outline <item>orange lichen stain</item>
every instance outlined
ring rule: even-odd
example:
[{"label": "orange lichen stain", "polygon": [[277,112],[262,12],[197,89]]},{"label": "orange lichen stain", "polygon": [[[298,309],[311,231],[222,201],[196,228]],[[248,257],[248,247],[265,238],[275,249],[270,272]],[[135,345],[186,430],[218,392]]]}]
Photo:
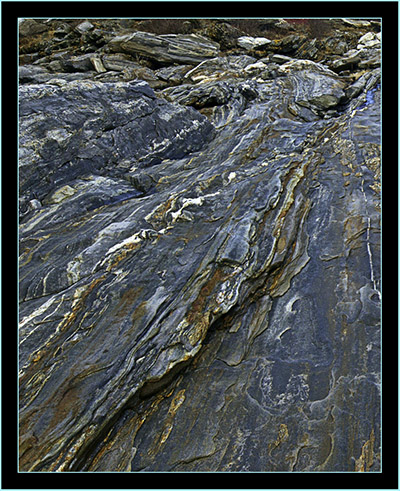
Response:
[{"label": "orange lichen stain", "polygon": [[[146,419],[146,415],[139,415],[135,414],[118,432],[114,432],[112,427],[106,436],[103,441],[103,445],[93,459],[88,470],[90,472],[95,471],[98,463],[117,445],[120,440],[121,433],[125,433],[121,439],[123,442],[125,434],[130,434],[131,436],[132,448],[137,433]],[[121,462],[120,466],[118,466],[122,468],[116,470],[121,470],[126,467],[130,463],[126,462]]]},{"label": "orange lichen stain", "polygon": [[63,461],[59,467],[55,467],[55,463],[51,466],[51,470],[58,472],[68,471],[68,468],[71,462],[75,457],[80,448],[81,448],[87,440],[88,442],[96,430],[94,425],[90,425],[86,431],[84,431],[71,447],[68,450],[65,456],[63,456]]},{"label": "orange lichen stain", "polygon": [[366,225],[361,215],[354,215],[356,216],[351,216],[347,218],[344,224],[344,233],[345,243],[348,244],[352,241],[356,240],[358,238],[363,234],[366,229]]},{"label": "orange lichen stain", "polygon": [[50,466],[48,471],[50,472],[57,471],[58,467],[63,464],[61,464],[62,460],[65,456],[67,452],[67,450],[63,450],[65,451],[61,451],[54,463]]},{"label": "orange lichen stain", "polygon": [[141,292],[142,292],[143,288],[139,287],[129,288],[124,291],[118,303],[114,309],[113,315],[118,319],[123,319],[127,317],[130,313],[136,300]]},{"label": "orange lichen stain", "polygon": [[362,448],[360,457],[355,461],[355,472],[368,472],[373,464],[374,456],[374,452],[373,450],[375,438],[374,431],[372,428],[369,440],[364,444]]},{"label": "orange lichen stain", "polygon": [[19,444],[19,448],[20,462],[29,461],[29,457],[32,453],[35,454],[35,448],[39,445],[39,441],[37,437],[31,432],[30,432],[20,436]]},{"label": "orange lichen stain", "polygon": [[41,359],[42,355],[41,351],[36,351],[38,352],[35,352],[31,358],[31,361],[36,363],[37,362]]},{"label": "orange lichen stain", "polygon": [[175,396],[171,402],[167,415],[165,420],[163,429],[160,435],[153,444],[152,448],[150,448],[149,453],[150,455],[154,455],[158,453],[168,438],[173,428],[173,422],[175,417],[178,410],[185,400],[185,389],[181,389]]},{"label": "orange lichen stain", "polygon": [[101,282],[105,279],[105,275],[100,277],[93,280],[83,291],[79,292],[76,300],[72,305],[71,312],[66,315],[61,323],[58,327],[58,331],[63,331],[69,327],[75,319],[78,313],[84,306],[85,301],[88,296],[93,290],[97,284]]},{"label": "orange lichen stain", "polygon": [[290,173],[283,185],[286,190],[286,194],[281,208],[275,220],[275,226],[272,235],[278,240],[280,237],[281,233],[285,220],[285,218],[288,212],[295,200],[294,192],[298,184],[302,179],[305,175],[307,169],[310,163],[309,160],[301,163],[295,163],[298,164]]},{"label": "orange lichen stain", "polygon": [[176,413],[179,408],[183,403],[184,402],[186,397],[185,394],[185,389],[181,389],[176,395],[171,402],[170,407],[168,411],[168,416],[171,417],[175,417]]},{"label": "orange lichen stain", "polygon": [[203,339],[208,329],[211,319],[211,310],[209,310],[209,305],[213,300],[213,293],[218,285],[222,283],[228,277],[221,269],[217,269],[203,286],[200,291],[197,297],[192,304],[190,309],[186,317],[187,323],[192,326],[188,335],[189,341],[193,346]]},{"label": "orange lichen stain", "polygon": [[196,320],[192,322],[192,326],[188,335],[188,339],[192,346],[196,345],[199,342],[203,339],[208,329],[210,322],[211,312],[206,312],[205,314],[199,315]]},{"label": "orange lichen stain", "polygon": [[106,269],[108,272],[115,268],[118,264],[126,258],[128,254],[136,250],[141,247],[141,242],[133,242],[130,244],[125,244],[121,249],[119,253],[113,256]]},{"label": "orange lichen stain", "polygon": [[135,309],[131,317],[132,323],[132,325],[135,325],[136,321],[137,322],[144,317],[148,310],[147,309],[147,302],[145,301],[141,303],[135,308]]},{"label": "orange lichen stain", "polygon": [[[62,437],[57,440],[53,440],[45,436],[43,441],[47,440],[47,444],[41,444],[37,439],[28,451],[24,453],[23,458],[20,456],[20,469],[34,472],[36,468],[43,463],[43,457],[56,445],[63,442]],[[62,448],[59,452],[57,458],[46,471],[50,472],[54,471],[59,472],[64,471],[75,456],[77,451],[90,436],[93,431],[93,426],[89,426],[74,443],[70,448]],[[52,423],[54,420],[61,421],[71,412],[76,415],[76,411],[74,407],[75,397],[75,388],[71,388],[62,396],[61,405],[58,409],[57,414],[54,413],[52,420],[49,425],[50,431],[54,427]]]},{"label": "orange lichen stain", "polygon": [[19,260],[20,268],[26,265],[30,262],[32,258],[34,253],[38,250],[40,246],[40,242],[41,242],[49,238],[52,234],[48,234],[40,237],[34,237],[30,239],[37,242],[32,246],[30,246],[22,241],[20,245],[21,255]]},{"label": "orange lichen stain", "polygon": [[166,222],[166,216],[168,212],[172,211],[172,208],[176,200],[176,196],[172,196],[164,203],[162,203],[149,214],[145,218],[147,222],[154,224],[158,224]]},{"label": "orange lichen stain", "polygon": [[[48,377],[48,373],[53,363],[52,359],[59,350],[60,346],[56,346],[59,341],[59,337],[57,335],[43,347],[30,355],[30,359],[33,363],[28,366],[20,379],[20,386],[29,388],[30,394],[29,405],[35,399],[42,389]],[[74,298],[70,312],[66,314],[60,323],[57,328],[58,333],[65,330],[71,326],[75,320],[79,312],[83,310],[86,298],[95,287],[96,285],[104,280],[104,275],[92,281],[87,287],[81,287],[75,291]],[[46,364],[50,359],[52,364]]]},{"label": "orange lichen stain", "polygon": [[76,417],[79,411],[81,402],[79,397],[80,393],[80,387],[73,382],[73,384],[65,391],[57,405],[54,410],[53,417],[49,425],[50,428],[55,424],[68,418],[69,417]]},{"label": "orange lichen stain", "polygon": [[[269,287],[268,288],[268,293],[273,296],[275,292],[279,287],[284,280],[286,275],[286,271],[285,268],[280,268],[275,272]],[[296,243],[294,242],[291,246],[290,250],[289,251],[289,256],[287,260],[288,263],[290,263],[292,257],[295,251]],[[279,249],[277,252],[280,253]]]},{"label": "orange lichen stain", "polygon": [[277,246],[277,252],[280,253],[285,249],[286,243],[286,238],[283,236],[281,236],[278,241]]},{"label": "orange lichen stain", "polygon": [[204,312],[206,305],[217,285],[224,281],[228,276],[220,269],[216,269],[212,276],[210,278],[202,287],[197,297],[192,304],[191,308],[187,316],[188,323],[192,323],[199,320],[199,314],[202,318],[205,314]]},{"label": "orange lichen stain", "polygon": [[271,455],[272,451],[277,448],[277,447],[283,443],[288,440],[289,436],[288,428],[287,425],[282,423],[279,428],[277,437],[275,441],[269,444],[269,454]]},{"label": "orange lichen stain", "polygon": [[[163,391],[156,395],[150,406],[141,414],[136,414],[116,432],[113,427],[105,437],[103,441],[103,444],[94,457],[88,469],[89,472],[98,470],[96,468],[101,461],[107,458],[108,453],[118,446],[120,441],[124,441],[126,435],[130,435],[131,443],[130,445],[133,449],[136,436],[143,423],[153,414],[158,410],[158,407],[161,402],[172,395],[174,388],[173,388],[167,392]],[[117,470],[123,471],[130,467],[131,453],[129,456],[119,465]]]}]

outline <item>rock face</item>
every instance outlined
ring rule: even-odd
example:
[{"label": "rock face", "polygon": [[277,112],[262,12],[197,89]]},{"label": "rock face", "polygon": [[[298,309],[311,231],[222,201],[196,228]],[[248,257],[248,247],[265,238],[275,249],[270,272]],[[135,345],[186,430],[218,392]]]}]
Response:
[{"label": "rock face", "polygon": [[[24,64],[19,96],[20,136],[20,395],[20,471],[63,471],[380,471],[380,73],[377,67],[346,73],[331,69],[336,56],[326,47],[327,64],[277,54],[277,47],[288,35],[271,41],[271,52],[250,56],[246,47],[219,57],[215,42],[190,34],[184,36],[113,32],[105,42],[112,53],[93,51],[105,70],[79,72],[84,57],[66,71],[53,53],[40,65]],[[377,49],[378,36],[366,36],[371,26],[338,21],[354,32],[354,47],[361,51]],[[136,62],[127,55],[135,50],[149,58],[140,65],[154,74],[153,87],[123,66]],[[73,36],[93,36],[97,23],[77,20]],[[22,27],[44,37],[41,23],[25,20]],[[164,63],[164,68],[151,66],[152,58]],[[41,65],[41,74],[28,70]]]},{"label": "rock face", "polygon": [[82,82],[74,81],[63,85],[24,85],[20,91],[20,200],[24,203],[34,195],[41,199],[58,186],[68,183],[73,179],[93,172],[121,177],[130,169],[148,167],[166,158],[176,159],[198,149],[213,136],[213,127],[206,118],[193,109],[171,104],[157,97],[145,81],[107,83],[88,81]]}]

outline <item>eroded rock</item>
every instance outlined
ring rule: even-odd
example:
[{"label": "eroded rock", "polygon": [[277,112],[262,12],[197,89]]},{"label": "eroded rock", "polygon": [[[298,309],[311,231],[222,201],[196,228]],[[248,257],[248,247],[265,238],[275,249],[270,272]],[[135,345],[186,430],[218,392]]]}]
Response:
[{"label": "eroded rock", "polygon": [[[53,81],[36,82],[48,71],[21,67],[24,84],[20,86],[20,321],[19,334],[20,470],[48,472],[229,471],[380,471],[380,69],[360,73],[357,79],[340,76],[325,64],[289,58],[280,53],[295,53],[304,40],[298,33],[272,44],[272,56],[258,59],[242,54],[220,57],[217,44],[194,35],[153,35],[137,32],[112,38],[113,53],[96,53],[106,72],[96,74],[97,80],[68,80],[73,73],[53,72]],[[155,93],[146,81],[120,82],[120,75],[132,69],[136,78],[145,77],[145,67],[157,79],[172,86]],[[141,52],[143,56],[170,65],[154,70],[132,60],[128,54]],[[93,51],[71,62],[92,64]]]}]

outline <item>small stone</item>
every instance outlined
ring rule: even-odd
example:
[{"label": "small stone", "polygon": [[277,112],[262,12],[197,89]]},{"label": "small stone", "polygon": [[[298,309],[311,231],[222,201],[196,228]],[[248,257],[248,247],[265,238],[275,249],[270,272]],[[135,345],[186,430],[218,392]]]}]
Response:
[{"label": "small stone", "polygon": [[239,46],[248,50],[250,50],[264,46],[272,42],[271,41],[271,40],[264,37],[260,37],[242,36],[243,37],[239,37],[237,41]]},{"label": "small stone", "polygon": [[271,62],[279,64],[283,64],[288,62],[293,61],[293,57],[292,59],[291,57],[279,54],[273,54],[270,59]]},{"label": "small stone", "polygon": [[330,63],[330,65],[331,69],[337,72],[340,72],[349,69],[353,69],[357,67],[361,60],[362,59],[358,56],[353,56],[349,57],[345,57],[337,59]]},{"label": "small stone", "polygon": [[359,63],[359,68],[362,69],[373,68],[377,68],[381,66],[381,57],[379,56],[375,56],[375,57],[364,60]]},{"label": "small stone", "polygon": [[375,33],[371,32],[368,32],[360,38],[358,42],[359,44],[363,44],[367,42],[375,39]]},{"label": "small stone", "polygon": [[97,73],[103,73],[107,71],[102,62],[101,58],[98,56],[92,56],[91,55],[90,60],[94,67]]},{"label": "small stone", "polygon": [[28,204],[31,210],[36,210],[42,208],[42,205],[40,201],[36,199],[31,199]]},{"label": "small stone", "polygon": [[348,19],[342,18],[344,19],[340,19],[346,24],[355,27],[368,27],[372,24],[368,21],[359,19]]},{"label": "small stone", "polygon": [[76,26],[75,29],[79,34],[83,34],[88,32],[94,29],[94,28],[93,24],[88,21],[85,21]]},{"label": "small stone", "polygon": [[357,49],[361,50],[367,48],[373,48],[380,47],[381,42],[380,37],[380,35],[378,38],[377,34],[376,34],[372,32],[368,32],[360,38],[358,42]]},{"label": "small stone", "polygon": [[249,65],[244,68],[244,72],[248,73],[249,74],[257,73],[267,68],[267,64],[266,66],[263,62],[259,62],[252,64]]},{"label": "small stone", "polygon": [[33,19],[22,19],[19,23],[19,35],[22,36],[33,36],[41,33],[47,31],[48,28],[44,25],[41,21]]},{"label": "small stone", "polygon": [[50,198],[46,200],[47,204],[57,204],[72,196],[77,192],[75,189],[68,185],[67,185],[63,187],[62,187],[52,194]]}]

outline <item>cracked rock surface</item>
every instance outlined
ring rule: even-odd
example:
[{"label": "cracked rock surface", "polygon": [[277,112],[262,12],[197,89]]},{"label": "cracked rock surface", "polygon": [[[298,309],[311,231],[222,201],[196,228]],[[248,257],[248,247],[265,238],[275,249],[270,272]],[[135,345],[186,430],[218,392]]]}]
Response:
[{"label": "cracked rock surface", "polygon": [[[380,67],[365,62],[380,55],[380,35],[377,21],[353,25],[351,20],[331,20],[342,33],[342,49],[327,34],[326,39],[303,39],[287,21],[277,21],[270,42],[236,41],[248,34],[237,29],[236,37],[224,44],[211,28],[214,24],[227,36],[228,26],[217,20],[180,35],[142,32],[82,19],[74,24],[26,20],[19,27],[32,35],[28,46],[22,34],[19,98],[20,190],[20,320],[19,337],[20,471],[59,471],[380,471]],[[60,34],[40,64],[42,39],[49,43],[50,27]],[[97,56],[77,60],[76,39]],[[356,55],[358,60],[342,73],[339,61]]]}]

